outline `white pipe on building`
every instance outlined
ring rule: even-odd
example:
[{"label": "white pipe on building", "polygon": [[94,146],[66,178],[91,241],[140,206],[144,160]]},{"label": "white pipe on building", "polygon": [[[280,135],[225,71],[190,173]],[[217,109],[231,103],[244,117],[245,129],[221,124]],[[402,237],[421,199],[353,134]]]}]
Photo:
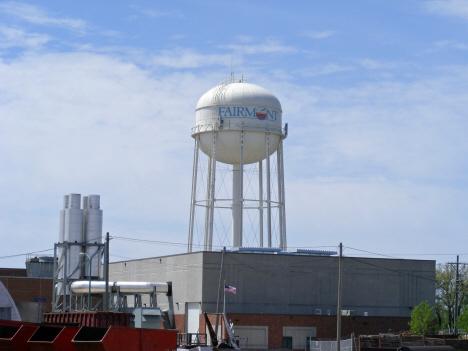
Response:
[{"label": "white pipe on building", "polygon": [[[165,282],[109,282],[109,291],[116,293],[119,286],[121,294],[149,294],[153,293],[154,286],[156,289],[156,294],[167,294],[169,291],[169,284]],[[76,294],[88,294],[89,290],[89,281],[76,281],[71,284],[71,291]],[[91,294],[100,294],[105,293],[105,281],[91,281]]]}]

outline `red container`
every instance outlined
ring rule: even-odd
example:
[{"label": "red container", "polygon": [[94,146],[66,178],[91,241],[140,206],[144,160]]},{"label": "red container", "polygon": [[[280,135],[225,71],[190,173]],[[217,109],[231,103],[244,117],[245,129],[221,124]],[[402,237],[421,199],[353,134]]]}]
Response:
[{"label": "red container", "polygon": [[72,340],[79,330],[79,327],[74,327],[68,326],[64,327],[58,326],[44,326],[40,326],[36,331],[31,337],[28,342],[32,351],[68,351],[75,350],[71,343]]},{"label": "red container", "polygon": [[5,351],[29,351],[30,347],[28,341],[35,331],[37,330],[38,326],[29,323],[27,324],[22,324],[19,326],[12,325],[9,323],[0,324],[0,350]]},{"label": "red container", "polygon": [[107,329],[105,328],[100,328],[82,327],[73,339],[72,344],[77,351],[140,351],[140,329],[130,328],[112,326]]},{"label": "red container", "polygon": [[105,312],[66,312],[64,313],[45,313],[43,316],[43,323],[48,324],[57,324],[81,326],[105,328],[112,326],[129,327],[131,313]]},{"label": "red container", "polygon": [[39,326],[39,324],[35,323],[18,321],[10,320],[4,320],[0,319],[0,326],[4,325],[9,326],[15,326],[19,327],[23,325],[34,325]]},{"label": "red container", "polygon": [[141,329],[141,347],[140,351],[171,351],[177,349],[177,338],[178,330],[170,330],[148,329]]}]

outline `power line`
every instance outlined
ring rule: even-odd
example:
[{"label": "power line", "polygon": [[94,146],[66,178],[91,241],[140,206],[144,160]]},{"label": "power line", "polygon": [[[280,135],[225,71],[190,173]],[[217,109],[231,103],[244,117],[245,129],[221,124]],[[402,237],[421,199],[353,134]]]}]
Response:
[{"label": "power line", "polygon": [[52,249],[47,249],[45,250],[35,251],[33,252],[18,254],[6,256],[0,256],[0,259],[4,259],[18,257],[28,255],[30,255],[43,252],[52,251],[54,250]]}]

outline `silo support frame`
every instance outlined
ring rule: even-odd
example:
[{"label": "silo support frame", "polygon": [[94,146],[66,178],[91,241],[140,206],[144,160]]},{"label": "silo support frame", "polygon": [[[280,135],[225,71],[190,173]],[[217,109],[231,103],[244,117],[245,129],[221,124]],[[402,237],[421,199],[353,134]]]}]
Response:
[{"label": "silo support frame", "polygon": [[[72,294],[70,290],[69,285],[74,281],[80,280],[85,278],[82,269],[87,264],[86,260],[82,262],[70,273],[67,270],[67,263],[69,259],[69,249],[73,246],[96,247],[96,251],[89,257],[92,261],[96,256],[99,257],[105,248],[105,244],[74,243],[68,242],[64,242],[62,243],[54,244],[54,260],[59,262],[58,266],[55,270],[53,281],[53,292],[52,311],[57,312],[68,312],[74,309],[79,309],[78,303],[76,295]],[[71,278],[76,272],[80,272],[80,279],[75,279]],[[59,278],[59,271],[63,269],[63,278]],[[61,252],[61,258],[56,257],[57,252]],[[57,289],[60,285],[60,290],[57,294]],[[63,262],[63,264],[60,269],[60,262]]]},{"label": "silo support frame", "polygon": [[191,202],[190,223],[189,228],[188,249],[188,253],[192,253],[193,239],[194,219],[195,211],[196,195],[197,175],[198,171],[199,143],[199,137],[198,134],[195,138],[194,162],[193,166],[192,187]]}]

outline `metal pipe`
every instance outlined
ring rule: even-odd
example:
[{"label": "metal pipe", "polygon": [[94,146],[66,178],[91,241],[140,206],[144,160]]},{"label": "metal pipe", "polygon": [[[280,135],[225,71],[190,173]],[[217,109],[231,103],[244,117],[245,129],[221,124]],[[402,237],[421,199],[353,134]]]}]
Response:
[{"label": "metal pipe", "polygon": [[[91,309],[90,303],[91,289],[91,273],[89,276],[88,297],[88,311],[92,310]],[[91,266],[92,262],[90,256],[87,254],[83,252],[81,252],[80,251],[79,256],[84,257],[82,256],[87,256],[89,263],[89,272],[91,272]]]},{"label": "metal pipe", "polygon": [[[156,294],[169,294],[169,284],[166,282],[109,282],[109,290],[114,293],[119,289],[121,294],[151,294],[155,286],[156,289]],[[71,284],[71,291],[75,294],[80,294],[87,293],[90,286],[91,294],[104,294],[106,290],[106,281],[91,281],[90,285],[88,281],[76,281]]]}]

